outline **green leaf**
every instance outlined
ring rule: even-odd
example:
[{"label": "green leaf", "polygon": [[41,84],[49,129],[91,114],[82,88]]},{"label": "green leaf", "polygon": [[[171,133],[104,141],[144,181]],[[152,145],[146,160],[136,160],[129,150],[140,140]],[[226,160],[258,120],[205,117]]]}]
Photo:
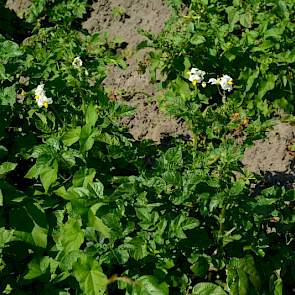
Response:
[{"label": "green leaf", "polygon": [[187,237],[184,231],[187,230],[193,229],[199,226],[200,224],[200,222],[196,219],[192,217],[188,217],[184,214],[181,214],[178,216],[173,220],[172,221],[170,225],[170,233],[171,237],[175,237],[174,236],[180,239],[184,239]]},{"label": "green leaf", "polygon": [[49,270],[51,274],[54,274],[59,264],[57,261],[50,257],[46,256],[42,257],[37,257],[33,258],[33,260],[29,262],[28,267],[29,271],[28,272],[24,277],[26,279],[33,279],[40,276],[44,274]]},{"label": "green leaf", "polygon": [[79,283],[80,287],[84,294],[91,295],[104,295],[108,284],[108,280],[105,274],[103,273],[101,268],[97,261],[92,258],[87,257],[83,256],[79,258],[77,263],[75,263],[73,268],[74,272],[73,272],[75,277]]},{"label": "green leaf", "polygon": [[209,268],[209,264],[207,259],[205,257],[201,256],[199,256],[195,262],[190,268],[195,275],[199,277],[204,277],[206,274]]},{"label": "green leaf", "polygon": [[82,168],[74,174],[73,181],[72,181],[74,186],[77,187],[88,187],[88,185],[92,184],[96,173],[95,169],[91,168]]},{"label": "green leaf", "polygon": [[239,21],[240,17],[239,13],[236,8],[232,6],[228,6],[226,9],[226,13],[228,14],[228,22],[230,26],[229,28],[230,32],[233,31],[234,27],[235,24]]},{"label": "green leaf", "polygon": [[56,190],[53,192],[57,195],[61,197],[66,200],[73,200],[79,198],[79,195],[75,194],[71,189],[71,188],[67,191],[63,185],[62,187],[60,187]]},{"label": "green leaf", "polygon": [[274,281],[274,286],[273,295],[283,295],[283,282],[281,278],[279,276],[275,282]]},{"label": "green leaf", "polygon": [[47,238],[48,230],[39,226],[39,225],[35,223],[34,227],[31,234],[34,242],[38,247],[46,248],[47,244]]},{"label": "green leaf", "polygon": [[238,268],[237,270],[238,278],[238,289],[239,295],[245,295],[249,294],[249,280],[247,275],[243,270]]},{"label": "green leaf", "polygon": [[262,80],[259,85],[258,93],[257,97],[259,100],[263,98],[266,93],[271,90],[274,89],[276,80],[277,80],[277,76],[271,73],[267,75],[266,80]]},{"label": "green leaf", "polygon": [[95,124],[98,118],[98,115],[96,110],[96,106],[94,104],[90,104],[87,108],[86,113],[86,125],[90,125],[88,126],[93,127]]},{"label": "green leaf", "polygon": [[83,126],[81,130],[80,139],[81,152],[85,152],[89,151],[92,147],[93,146],[95,137],[101,133],[95,128],[93,130],[92,127],[89,125],[87,124]]},{"label": "green leaf", "polygon": [[44,188],[46,193],[47,193],[50,186],[56,181],[57,177],[58,169],[58,165],[57,160],[55,160],[52,166],[48,166],[43,168],[40,172],[40,179],[42,184]]},{"label": "green leaf", "polygon": [[187,230],[193,229],[199,226],[200,225],[200,221],[195,218],[191,217],[187,217],[183,223],[181,224],[182,228],[184,231]]},{"label": "green leaf", "polygon": [[68,131],[63,135],[62,139],[63,143],[67,146],[70,146],[76,142],[79,141],[81,132],[81,127],[79,126],[75,128]]},{"label": "green leaf", "polygon": [[230,294],[233,295],[238,294],[245,295],[249,294],[250,289],[250,281],[252,285],[256,290],[257,294],[261,294],[261,283],[259,274],[255,267],[255,263],[253,257],[249,255],[245,257],[240,259],[236,258],[232,258],[227,266],[227,284],[230,290]]},{"label": "green leaf", "polygon": [[103,223],[101,219],[96,216],[96,214],[97,210],[104,204],[95,204],[89,209],[88,216],[88,226],[94,228],[106,238],[111,238],[110,229]]},{"label": "green leaf", "polygon": [[168,286],[166,282],[163,282],[159,284],[157,280],[154,276],[149,275],[145,275],[136,280],[136,284],[134,285],[132,295],[167,295],[169,294],[169,290]]},{"label": "green leaf", "polygon": [[14,170],[15,169],[17,165],[16,163],[9,162],[5,162],[1,164],[0,167],[0,176],[4,176],[5,175],[9,172]]},{"label": "green leaf", "polygon": [[190,43],[197,46],[198,45],[203,43],[206,42],[205,36],[204,38],[202,35],[196,35],[194,36],[190,39]]},{"label": "green leaf", "polygon": [[10,105],[12,107],[16,101],[16,92],[14,84],[13,86],[7,87],[3,89],[0,89],[0,105]]},{"label": "green leaf", "polygon": [[285,28],[286,27],[283,26],[279,27],[274,27],[270,29],[265,32],[264,37],[267,38],[271,37],[276,39],[280,39],[284,32]]},{"label": "green leaf", "polygon": [[199,283],[196,285],[194,287],[192,291],[192,295],[227,295],[227,293],[219,286],[212,283],[202,282],[204,283]]},{"label": "green leaf", "polygon": [[64,161],[66,167],[70,168],[74,166],[75,166],[76,162],[76,157],[82,159],[84,158],[82,156],[77,150],[71,149],[64,151],[61,156],[63,161]]},{"label": "green leaf", "polygon": [[160,164],[165,168],[172,170],[173,169],[179,168],[183,166],[182,151],[181,147],[180,146],[178,147],[170,148],[164,155],[160,160]]},{"label": "green leaf", "polygon": [[32,178],[37,178],[40,174],[40,173],[44,167],[48,166],[51,160],[50,156],[48,155],[42,155],[42,156],[38,158],[35,164],[35,165],[32,166],[27,173],[26,172],[25,178],[34,179]]},{"label": "green leaf", "polygon": [[3,64],[0,64],[0,80],[4,80],[8,78],[8,76],[5,72],[5,68]]},{"label": "green leaf", "polygon": [[245,182],[243,180],[239,180],[233,183],[231,189],[230,187],[229,194],[232,196],[237,196],[244,190],[245,186]]},{"label": "green leaf", "polygon": [[40,259],[38,258],[34,258],[33,260],[28,263],[28,272],[24,277],[24,279],[30,280],[38,277],[42,275],[44,273],[41,271],[40,264]]},{"label": "green leaf", "polygon": [[141,41],[138,45],[137,43],[136,49],[139,50],[146,48],[150,47],[149,46],[149,44],[147,40],[143,40],[145,41]]},{"label": "green leaf", "polygon": [[103,184],[99,181],[95,181],[97,182],[90,183],[88,188],[95,193],[96,197],[101,198],[103,197],[104,188]]},{"label": "green leaf", "polygon": [[12,58],[22,55],[22,51],[20,49],[18,44],[12,41],[8,40],[7,40],[3,42],[0,42],[0,54],[1,58],[5,59]]},{"label": "green leaf", "polygon": [[246,14],[242,14],[240,17],[240,21],[241,25],[247,28],[251,28],[252,24],[252,15],[248,13],[244,13]]},{"label": "green leaf", "polygon": [[[257,79],[259,75],[259,68],[257,68],[251,72],[249,78],[248,76],[246,87],[245,92],[248,92],[250,90],[254,83]],[[257,83],[258,85],[258,82]]]},{"label": "green leaf", "polygon": [[52,258],[48,256],[42,256],[40,260],[40,268],[43,273],[45,273],[48,269],[52,275],[53,274],[54,274],[59,265],[59,262]]},{"label": "green leaf", "polygon": [[145,240],[143,238],[139,237],[135,237],[128,243],[126,243],[126,244],[131,251],[131,255],[135,260],[139,260],[147,256],[148,255],[147,244]]},{"label": "green leaf", "polygon": [[0,249],[4,248],[5,244],[9,242],[14,240],[14,236],[13,235],[14,231],[12,230],[7,230],[3,227],[1,227],[0,230]]},{"label": "green leaf", "polygon": [[261,281],[260,276],[255,266],[255,262],[253,256],[249,255],[247,255],[247,256],[243,258],[243,269],[247,274],[252,284],[258,292],[261,288]]},{"label": "green leaf", "polygon": [[81,228],[80,223],[79,221],[72,218],[68,220],[66,224],[62,227],[58,237],[60,239],[58,239],[61,243],[65,252],[68,253],[72,251],[79,250],[81,245],[84,241],[84,233]]}]

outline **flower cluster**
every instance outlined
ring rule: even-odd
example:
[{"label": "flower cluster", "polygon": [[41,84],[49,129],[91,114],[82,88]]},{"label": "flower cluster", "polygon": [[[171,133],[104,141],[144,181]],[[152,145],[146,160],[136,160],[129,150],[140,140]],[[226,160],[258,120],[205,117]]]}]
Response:
[{"label": "flower cluster", "polygon": [[189,77],[189,82],[190,80],[195,87],[197,84],[201,84],[202,83],[204,79],[204,75],[206,74],[205,72],[196,68],[192,68],[188,73]]},{"label": "flower cluster", "polygon": [[[224,75],[221,77],[216,79],[214,78],[210,78],[208,82],[209,83],[212,85],[220,85],[220,87],[224,90],[229,92],[233,90],[233,79],[228,75]],[[201,84],[204,88],[206,86],[206,82],[204,82],[204,77],[206,73],[203,71],[197,68],[193,68],[188,72],[189,78],[189,82],[190,80],[195,87],[197,84]]]},{"label": "flower cluster", "polygon": [[47,97],[44,90],[44,84],[40,84],[40,86],[39,84],[35,90],[35,98],[36,102],[40,109],[42,107],[48,108],[48,105],[53,103],[52,99]]}]

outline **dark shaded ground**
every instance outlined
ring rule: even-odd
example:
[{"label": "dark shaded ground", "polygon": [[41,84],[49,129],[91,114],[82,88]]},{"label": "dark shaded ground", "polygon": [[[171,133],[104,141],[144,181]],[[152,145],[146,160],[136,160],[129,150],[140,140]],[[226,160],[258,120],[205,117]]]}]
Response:
[{"label": "dark shaded ground", "polygon": [[[29,6],[29,2],[23,1],[25,3],[17,3],[17,1],[8,1],[4,0],[0,0],[0,34],[6,38],[14,41],[19,43],[25,39],[29,34],[31,27],[29,24],[24,23],[16,13],[17,12],[21,13],[20,11]],[[20,5],[23,7],[21,9]],[[7,8],[10,7],[11,9]]]}]

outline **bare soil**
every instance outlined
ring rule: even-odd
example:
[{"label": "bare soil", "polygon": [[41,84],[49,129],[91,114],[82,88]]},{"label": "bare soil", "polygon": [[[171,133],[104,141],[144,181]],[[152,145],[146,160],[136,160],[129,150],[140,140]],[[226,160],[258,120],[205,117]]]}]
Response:
[{"label": "bare soil", "polygon": [[257,189],[275,185],[279,185],[291,188],[295,188],[295,176],[294,165],[295,153],[290,150],[290,148],[295,142],[295,126],[288,124],[279,122],[274,128],[267,133],[267,137],[265,139],[256,141],[253,146],[245,151],[243,160],[242,162],[247,170],[257,173],[263,176],[262,182],[258,185]]},{"label": "bare soil", "polygon": [[30,6],[31,2],[30,0],[7,0],[6,5],[8,8],[16,12],[19,17],[22,17],[23,14],[26,9]]},{"label": "bare soil", "polygon": [[171,14],[170,9],[163,0],[109,0],[102,0],[93,4],[93,10],[89,19],[82,26],[91,32],[97,31],[103,33],[108,33],[110,38],[120,37],[126,43],[126,47],[121,53],[126,59],[128,65],[127,69],[123,70],[118,67],[111,67],[108,72],[108,76],[105,82],[106,87],[110,89],[130,105],[136,108],[136,114],[132,117],[124,119],[124,122],[129,128],[130,133],[137,139],[150,139],[159,143],[163,137],[181,135],[188,136],[188,131],[184,124],[173,118],[160,112],[155,102],[158,91],[155,86],[150,81],[150,77],[148,73],[140,73],[139,68],[139,62],[143,62],[148,51],[146,50],[137,51],[136,46],[145,38],[137,32],[140,28],[157,34],[164,28],[165,22]]}]

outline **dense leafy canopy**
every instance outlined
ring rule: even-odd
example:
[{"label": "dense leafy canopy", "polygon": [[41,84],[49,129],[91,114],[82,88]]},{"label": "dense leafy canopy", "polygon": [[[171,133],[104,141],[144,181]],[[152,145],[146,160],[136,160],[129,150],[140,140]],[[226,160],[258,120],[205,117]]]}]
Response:
[{"label": "dense leafy canopy", "polygon": [[[0,293],[5,294],[85,294],[89,295],[110,294],[149,295],[187,294],[198,295],[246,294],[269,295],[290,294],[294,291],[295,273],[294,237],[295,219],[294,209],[295,191],[283,186],[258,187],[259,177],[245,170],[240,162],[244,149],[256,139],[262,137],[266,128],[272,124],[272,116],[284,110],[292,116],[294,101],[294,4],[292,0],[274,0],[230,1],[216,0],[168,1],[175,10],[162,35],[156,37],[145,31],[148,40],[139,44],[139,48],[148,46],[154,48],[150,56],[150,67],[152,74],[160,70],[165,78],[160,84],[166,93],[158,99],[163,110],[185,120],[191,131],[191,141],[180,138],[172,139],[168,146],[156,146],[150,142],[135,142],[120,124],[120,118],[130,113],[130,108],[109,99],[102,84],[108,65],[126,66],[122,58],[115,53],[117,44],[97,33],[90,35],[77,29],[79,22],[89,7],[85,1],[70,0],[66,1],[34,0],[25,17],[34,29],[24,41],[19,43],[0,35],[0,273]],[[205,70],[207,79],[230,75],[234,82],[233,91],[223,91],[220,85],[191,83],[186,74],[192,67]],[[39,107],[36,102],[36,89],[41,83],[53,103]],[[187,5],[187,12],[184,16],[183,5]]]}]

